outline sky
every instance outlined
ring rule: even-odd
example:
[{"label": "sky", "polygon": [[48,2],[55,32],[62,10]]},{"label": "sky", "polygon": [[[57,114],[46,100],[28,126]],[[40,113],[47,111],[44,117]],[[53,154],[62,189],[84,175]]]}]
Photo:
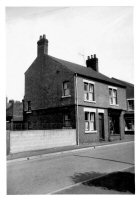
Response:
[{"label": "sky", "polygon": [[39,36],[45,34],[49,42],[48,50],[48,54],[58,58],[73,62],[85,66],[85,61],[88,55],[96,54],[99,60],[99,72],[100,72],[110,77],[113,77],[133,83],[134,81],[134,57],[133,53],[134,49],[133,38],[133,6],[89,6],[87,7],[6,7],[6,95],[9,99],[22,100],[24,96],[24,73],[35,59],[37,55],[37,43]]}]

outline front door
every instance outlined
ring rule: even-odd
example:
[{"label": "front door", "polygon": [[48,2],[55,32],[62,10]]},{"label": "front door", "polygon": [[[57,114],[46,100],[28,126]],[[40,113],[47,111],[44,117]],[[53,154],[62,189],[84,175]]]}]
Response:
[{"label": "front door", "polygon": [[100,140],[104,140],[105,139],[104,132],[104,114],[103,113],[99,113],[99,138]]}]

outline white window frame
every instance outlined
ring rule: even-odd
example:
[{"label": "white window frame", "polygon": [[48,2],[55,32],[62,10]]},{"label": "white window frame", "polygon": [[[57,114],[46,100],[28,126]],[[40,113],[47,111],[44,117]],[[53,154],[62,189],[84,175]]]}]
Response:
[{"label": "white window frame", "polygon": [[[95,82],[87,80],[84,79],[83,81],[84,85],[85,83],[88,84],[88,89],[87,93],[88,95],[88,99],[85,99],[85,94],[86,94],[84,89],[84,101],[87,102],[96,103],[95,98]],[[90,84],[93,85],[93,92],[90,92]],[[90,94],[93,94],[93,100],[90,100],[89,97]],[[83,87],[84,87],[84,86],[83,85]]]},{"label": "white window frame", "polygon": [[[84,108],[84,116],[85,124],[84,122],[85,126],[85,133],[96,133],[97,132],[96,127],[96,109],[92,108]],[[88,113],[88,120],[85,120],[85,113]],[[86,122],[88,122],[88,126],[89,128],[90,129],[86,130]],[[93,125],[95,129],[92,130],[91,127],[93,126],[90,124],[94,123],[94,125]],[[95,120],[91,120],[91,117],[93,113],[94,119]]]},{"label": "white window frame", "polygon": [[[64,81],[62,85],[62,98],[71,97],[70,90],[70,89],[71,88],[67,88],[69,92],[68,96],[67,94],[66,96],[65,93],[64,84],[69,83],[70,85],[70,82],[68,81]],[[68,85],[66,86],[68,87]]]},{"label": "white window frame", "polygon": [[66,127],[71,127],[71,118],[69,113],[64,113],[63,120],[63,126]]},{"label": "white window frame", "polygon": [[109,92],[111,88],[112,92],[113,92],[114,91],[112,90],[116,90],[116,103],[114,102],[114,98],[112,93],[113,103],[110,102],[111,98],[110,100],[110,93],[109,96],[109,104],[113,106],[119,106],[118,101],[118,88],[116,88],[118,87],[108,86],[108,92]]},{"label": "white window frame", "polygon": [[32,111],[31,101],[27,101],[27,109],[26,113],[31,113]]}]

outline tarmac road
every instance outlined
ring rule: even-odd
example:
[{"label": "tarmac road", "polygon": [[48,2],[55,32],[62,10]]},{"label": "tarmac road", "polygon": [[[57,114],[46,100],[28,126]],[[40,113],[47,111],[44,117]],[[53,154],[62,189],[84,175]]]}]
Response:
[{"label": "tarmac road", "polygon": [[12,162],[7,163],[7,194],[53,194],[58,192],[59,194],[67,188],[71,187],[78,183],[94,178],[112,173],[112,172],[121,171],[128,168],[134,167],[134,142],[125,142],[111,145],[107,145],[95,148],[79,150],[77,150],[74,152],[68,152],[64,154],[47,156],[42,158],[33,159],[25,161],[18,161]]}]

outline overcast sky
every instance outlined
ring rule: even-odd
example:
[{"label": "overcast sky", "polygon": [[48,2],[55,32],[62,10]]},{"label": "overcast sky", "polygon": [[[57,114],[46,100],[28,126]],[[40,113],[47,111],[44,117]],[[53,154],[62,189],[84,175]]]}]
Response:
[{"label": "overcast sky", "polygon": [[36,57],[37,53],[37,42],[40,35],[45,34],[49,42],[49,47],[48,49],[49,55],[77,63],[85,66],[85,60],[89,54],[96,54],[99,60],[99,71],[104,74],[110,77],[115,77],[132,83],[134,82],[133,73],[134,64],[133,63],[133,7],[104,7],[31,7],[6,7],[6,35],[7,49],[6,53],[7,59],[7,81],[6,94],[9,99],[22,100],[24,95],[24,74]]}]

